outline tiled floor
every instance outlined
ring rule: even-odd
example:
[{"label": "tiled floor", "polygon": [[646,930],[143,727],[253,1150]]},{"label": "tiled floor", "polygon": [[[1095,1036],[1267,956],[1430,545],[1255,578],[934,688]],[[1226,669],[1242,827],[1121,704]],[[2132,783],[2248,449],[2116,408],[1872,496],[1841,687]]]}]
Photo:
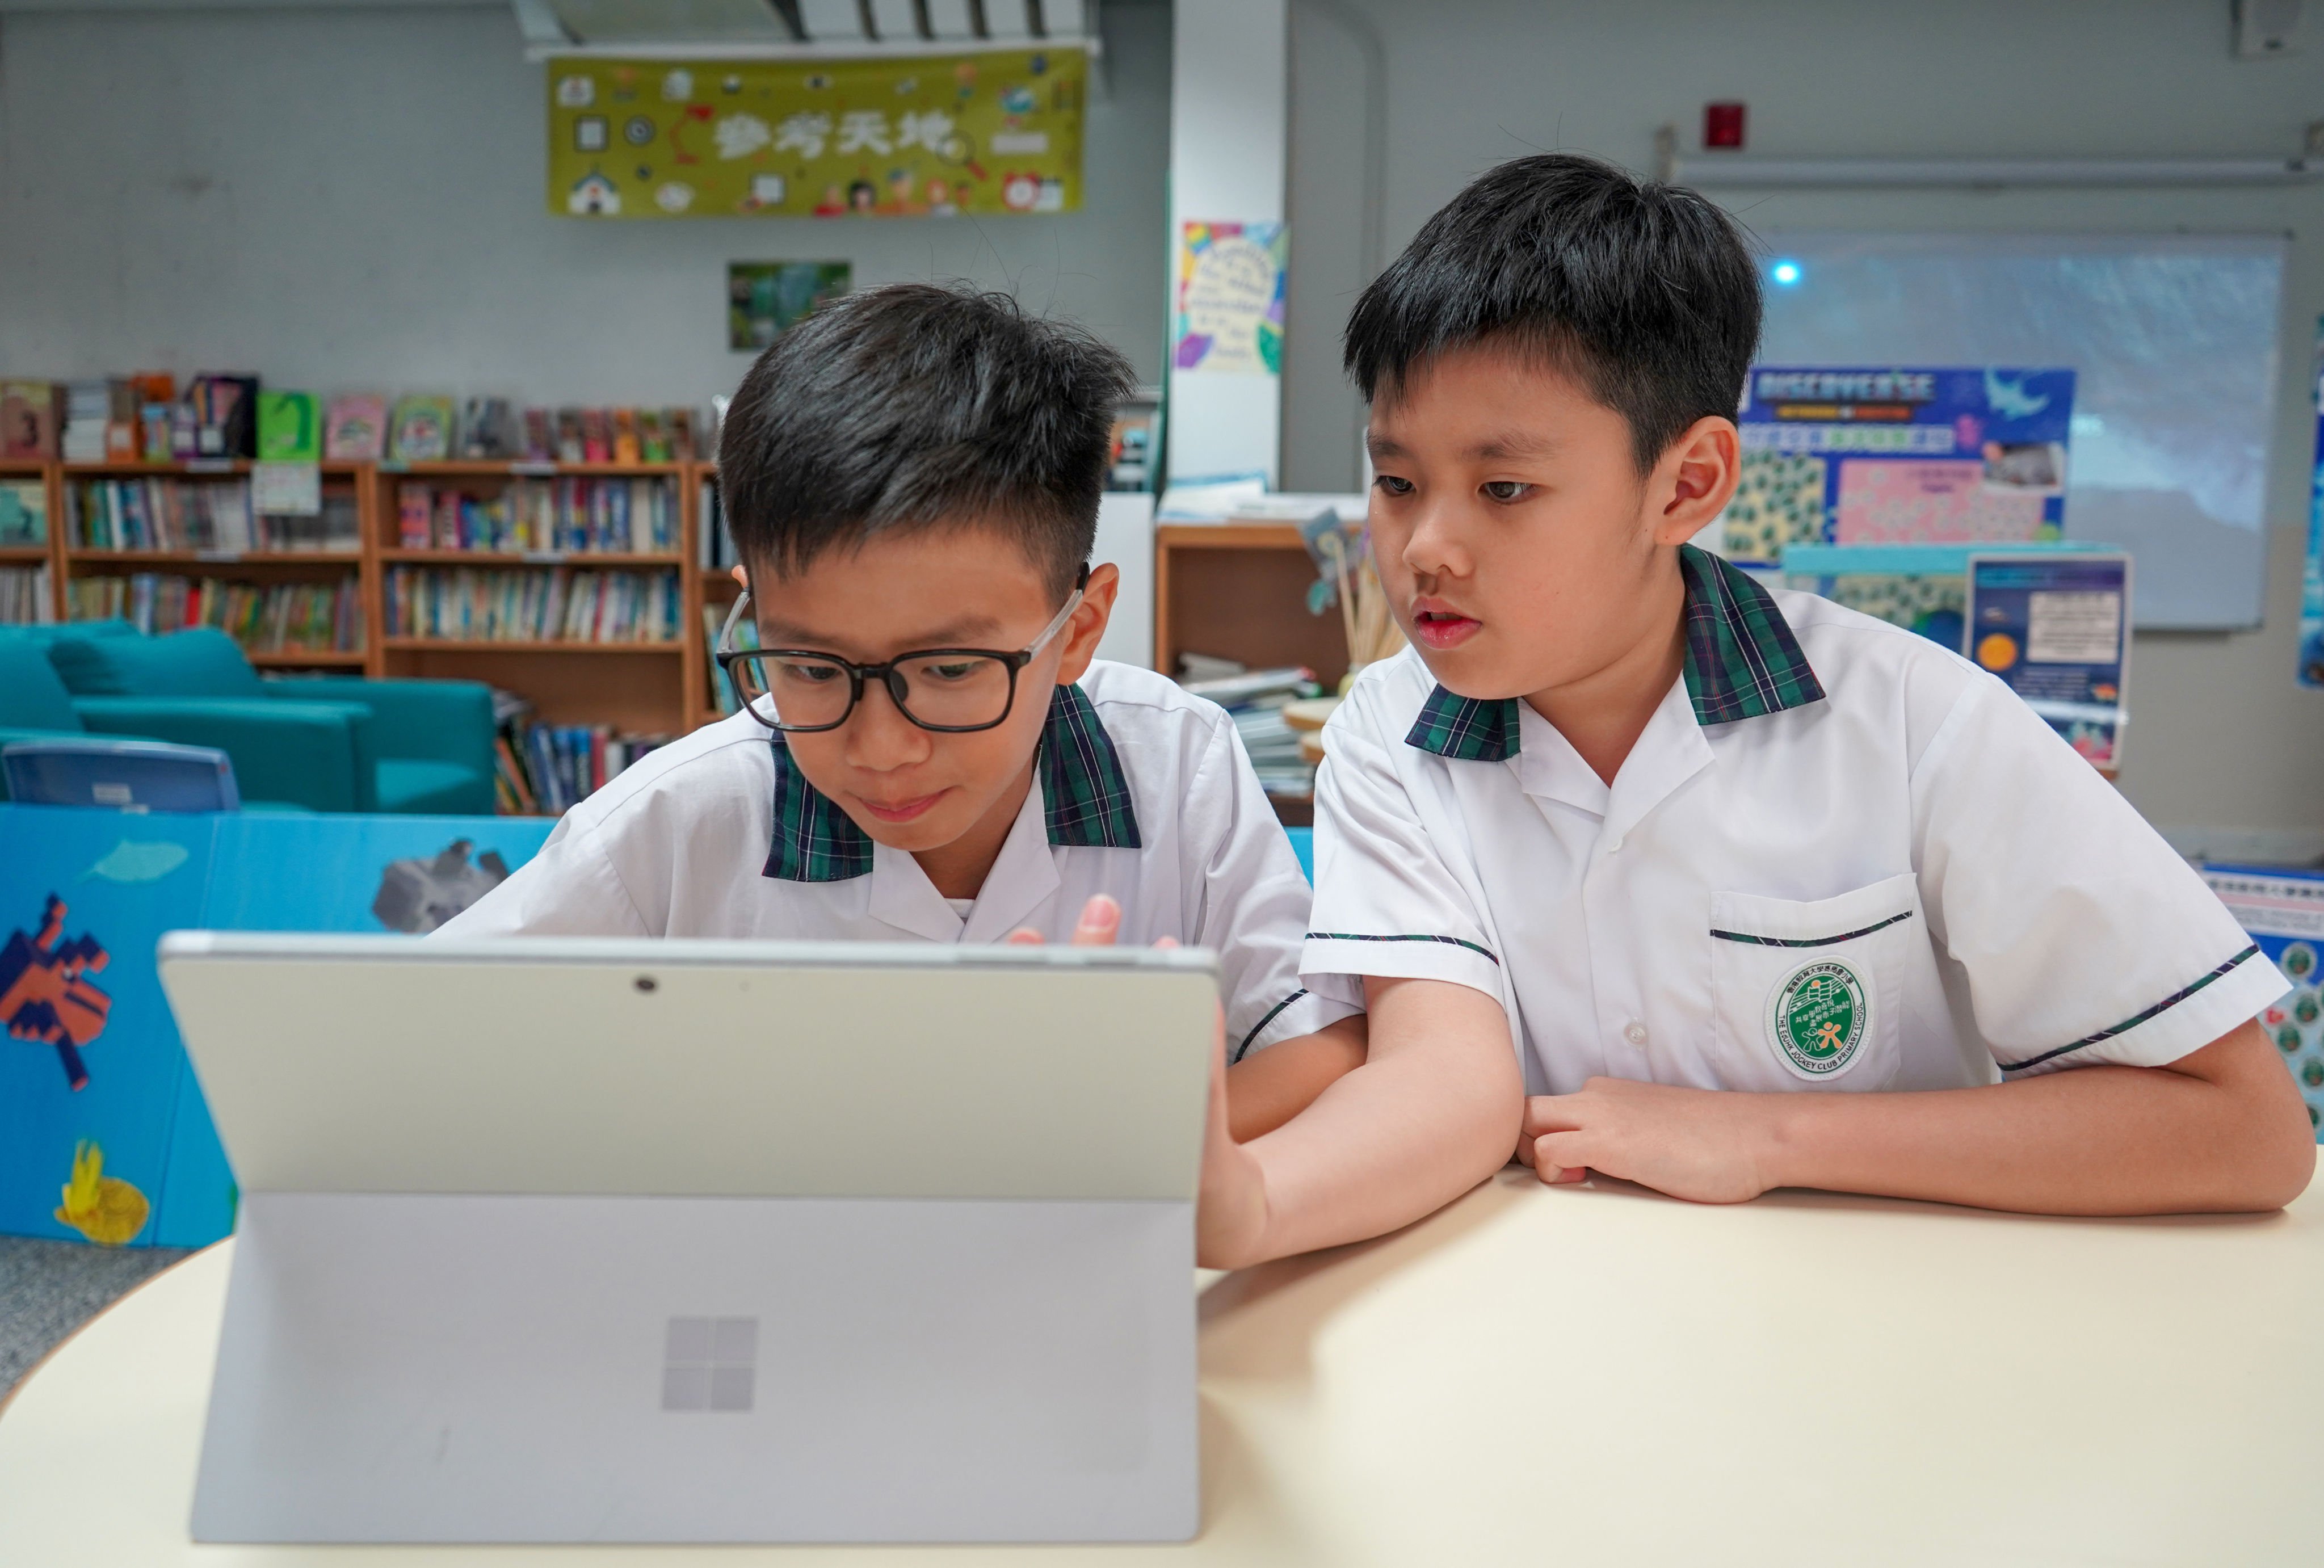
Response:
[{"label": "tiled floor", "polygon": [[0,1236],[0,1397],[51,1348],[94,1314],[144,1278],[187,1255],[187,1249],[158,1248],[112,1249],[62,1241]]}]

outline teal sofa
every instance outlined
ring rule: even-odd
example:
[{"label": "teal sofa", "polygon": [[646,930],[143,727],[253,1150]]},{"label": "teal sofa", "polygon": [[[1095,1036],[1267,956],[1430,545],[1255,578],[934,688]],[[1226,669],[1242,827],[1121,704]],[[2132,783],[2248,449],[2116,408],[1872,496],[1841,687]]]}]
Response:
[{"label": "teal sofa", "polygon": [[[262,678],[225,632],[203,628],[149,638],[115,622],[45,628],[25,640],[42,647],[85,730],[215,746],[229,753],[244,798],[293,803],[318,810],[488,816],[494,810],[493,712],[490,687],[475,682],[321,678]],[[7,696],[0,694],[0,724],[5,724]]]},{"label": "teal sofa", "polygon": [[[107,735],[213,746],[226,752],[235,763],[238,787],[249,808],[348,809],[354,784],[344,715],[304,709],[298,705],[226,700],[160,702],[133,698],[74,698],[48,659],[47,640],[0,628],[0,745],[21,740]],[[0,799],[6,797],[5,778],[0,778]]]}]

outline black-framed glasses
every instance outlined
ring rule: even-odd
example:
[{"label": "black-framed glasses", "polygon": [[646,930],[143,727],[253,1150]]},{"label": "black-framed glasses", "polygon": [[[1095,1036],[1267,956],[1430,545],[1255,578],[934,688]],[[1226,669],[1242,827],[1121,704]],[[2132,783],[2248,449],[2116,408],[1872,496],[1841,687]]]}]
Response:
[{"label": "black-framed glasses", "polygon": [[1015,652],[985,649],[938,648],[902,652],[881,663],[858,664],[820,650],[737,647],[734,641],[751,601],[747,589],[737,600],[720,632],[715,656],[732,681],[742,706],[769,728],[788,733],[834,730],[845,723],[862,698],[867,680],[879,679],[903,716],[919,728],[940,733],[971,733],[1000,726],[1011,713],[1019,673],[1058,634],[1084,598],[1090,570],[1084,565],[1074,590],[1055,617],[1029,644]]}]

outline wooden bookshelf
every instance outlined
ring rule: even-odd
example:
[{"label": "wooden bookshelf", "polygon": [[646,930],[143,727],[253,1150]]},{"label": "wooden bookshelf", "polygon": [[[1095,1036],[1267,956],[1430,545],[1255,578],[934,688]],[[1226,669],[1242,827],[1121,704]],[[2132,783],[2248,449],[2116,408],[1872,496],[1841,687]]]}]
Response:
[{"label": "wooden bookshelf", "polygon": [[[455,461],[376,465],[371,469],[365,536],[369,566],[374,671],[382,676],[476,678],[528,698],[541,721],[554,724],[605,724],[623,734],[681,735],[700,722],[700,708],[686,673],[700,644],[693,586],[696,475],[706,463],[572,464],[521,461]],[[663,641],[493,641],[387,636],[384,588],[390,569],[405,567],[493,571],[614,571],[678,574],[678,637]],[[398,487],[416,480],[483,499],[498,496],[513,482],[567,480],[650,480],[672,489],[677,525],[676,549],[666,550],[601,551],[572,549],[467,549],[404,547],[399,533]]]},{"label": "wooden bookshelf", "polygon": [[572,640],[519,641],[515,640],[388,637],[383,642],[389,651],[459,652],[483,655],[497,653],[563,653],[600,655],[677,653],[683,649],[680,640],[604,641]]},{"label": "wooden bookshelf", "polygon": [[361,670],[367,661],[368,654],[364,650],[245,650],[245,656],[254,667],[259,669]]},{"label": "wooden bookshelf", "polygon": [[[1336,689],[1349,665],[1346,641],[1339,614],[1310,615],[1305,595],[1317,573],[1296,524],[1248,522],[1215,524],[1160,523],[1155,530],[1155,669],[1175,677],[1180,653],[1193,651],[1239,660],[1252,669],[1296,666],[1309,668],[1327,690]],[[1269,798],[1281,819],[1293,826],[1312,823],[1312,799],[1275,795]]]},{"label": "wooden bookshelf", "polygon": [[[80,481],[129,478],[227,479],[249,475],[250,461],[63,463],[0,460],[0,477],[41,478],[49,526],[45,545],[0,547],[0,566],[48,565],[52,614],[67,619],[73,580],[143,574],[271,583],[354,576],[363,598],[365,639],[359,650],[252,650],[249,659],[257,668],[482,680],[525,696],[550,724],[607,724],[622,733],[677,735],[718,716],[709,696],[701,605],[731,601],[733,585],[696,567],[697,498],[712,463],[577,464],[467,460],[321,465],[326,493],[354,497],[359,548],[336,550],[254,549],[238,551],[97,549],[78,545],[67,525],[66,493]],[[387,636],[384,588],[388,570],[399,567],[498,570],[676,572],[679,582],[679,636],[663,641],[474,641]],[[399,541],[396,485],[414,479],[488,498],[519,479],[656,480],[675,489],[678,548],[657,551],[406,549]]]},{"label": "wooden bookshelf", "polygon": [[1253,669],[1297,665],[1312,669],[1326,688],[1334,687],[1347,671],[1346,639],[1337,614],[1310,615],[1305,597],[1317,573],[1296,525],[1273,523],[1163,524],[1157,526],[1155,586],[1156,669],[1175,675],[1179,654],[1193,651],[1238,659]]},{"label": "wooden bookshelf", "polygon": [[58,464],[36,460],[0,459],[0,478],[41,480],[46,522],[46,540],[42,543],[0,547],[0,566],[18,569],[45,566],[49,568],[49,592],[51,614],[61,612],[63,567],[60,528],[61,485]]}]

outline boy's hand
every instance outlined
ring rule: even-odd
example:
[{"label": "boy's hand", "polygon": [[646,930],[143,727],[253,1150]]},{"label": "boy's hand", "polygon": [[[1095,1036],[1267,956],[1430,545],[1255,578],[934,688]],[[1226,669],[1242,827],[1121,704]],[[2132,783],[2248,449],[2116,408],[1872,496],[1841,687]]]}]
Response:
[{"label": "boy's hand", "polygon": [[[1117,901],[1108,895],[1101,894],[1089,898],[1079,915],[1069,944],[1075,945],[1113,945],[1117,940],[1122,913]],[[1009,945],[1046,945],[1042,933],[1029,927],[1013,930],[1006,939]],[[1176,946],[1176,940],[1166,937],[1157,942],[1156,946]]]},{"label": "boy's hand", "polygon": [[[1257,1259],[1267,1221],[1266,1187],[1258,1161],[1231,1137],[1228,1113],[1223,1011],[1221,1008],[1215,1023],[1197,1212],[1197,1263],[1207,1268],[1234,1268]],[[1113,899],[1099,894],[1088,900],[1081,912],[1071,942],[1077,945],[1109,945],[1116,942],[1121,909]],[[1007,941],[1016,945],[1043,945],[1041,933],[1028,927],[1012,932]],[[1157,947],[1176,947],[1176,939],[1166,936],[1156,943]]]},{"label": "boy's hand", "polygon": [[1729,1203],[1750,1200],[1777,1183],[1769,1179],[1760,1096],[1592,1077],[1580,1093],[1528,1098],[1516,1155],[1548,1185],[1582,1181],[1592,1170],[1695,1202]]}]

